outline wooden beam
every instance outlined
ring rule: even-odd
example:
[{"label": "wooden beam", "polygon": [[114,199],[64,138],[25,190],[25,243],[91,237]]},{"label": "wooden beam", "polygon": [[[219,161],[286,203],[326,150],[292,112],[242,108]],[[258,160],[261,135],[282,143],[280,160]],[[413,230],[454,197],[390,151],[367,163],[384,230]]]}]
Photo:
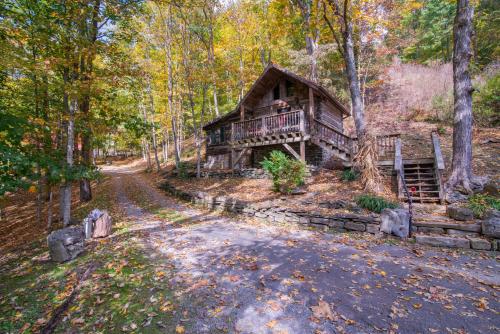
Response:
[{"label": "wooden beam", "polygon": [[240,153],[236,159],[232,162],[232,169],[234,169],[234,168],[238,162],[239,162],[246,152],[247,150],[247,148],[244,148]]},{"label": "wooden beam", "polygon": [[309,87],[309,104],[308,117],[310,129],[310,133],[312,133],[313,128],[314,112],[315,109],[314,96],[313,88]]},{"label": "wooden beam", "polygon": [[287,143],[283,143],[283,146],[298,160],[302,160],[300,155],[288,144]]},{"label": "wooden beam", "polygon": [[305,155],[305,141],[301,141],[300,144],[300,160],[305,163],[306,160]]},{"label": "wooden beam", "polygon": [[441,150],[440,145],[439,137],[436,132],[432,132],[431,135],[433,145],[433,149],[436,166],[439,170],[444,170],[445,166],[444,161]]}]

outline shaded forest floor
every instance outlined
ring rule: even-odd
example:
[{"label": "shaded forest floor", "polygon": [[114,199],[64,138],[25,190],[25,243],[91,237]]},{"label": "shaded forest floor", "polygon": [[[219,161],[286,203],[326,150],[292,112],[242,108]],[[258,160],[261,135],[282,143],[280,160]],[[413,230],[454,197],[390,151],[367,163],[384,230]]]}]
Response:
[{"label": "shaded forest floor", "polygon": [[355,233],[331,234],[301,229],[289,224],[270,225],[199,210],[169,197],[157,189],[158,175],[141,173],[141,165],[105,166],[106,178],[97,186],[92,207],[111,209],[115,229],[110,237],[89,243],[83,256],[63,265],[49,263],[45,243],[34,243],[2,265],[0,272],[0,332],[18,331],[36,333],[71,292],[80,273],[92,264],[97,266],[56,328],[56,332],[153,333],[354,333],[397,332],[460,333],[490,333],[499,329],[498,312],[499,267],[494,253],[432,249],[391,239],[380,239]]}]

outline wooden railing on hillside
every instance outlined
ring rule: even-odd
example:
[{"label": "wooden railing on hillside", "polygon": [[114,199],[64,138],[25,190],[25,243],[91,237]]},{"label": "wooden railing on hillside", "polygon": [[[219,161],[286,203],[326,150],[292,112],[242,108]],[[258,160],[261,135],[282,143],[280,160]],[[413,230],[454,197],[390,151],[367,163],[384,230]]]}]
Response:
[{"label": "wooden railing on hillside", "polygon": [[[400,138],[400,134],[391,134],[385,135],[377,136],[377,145],[379,157],[393,156],[395,151],[395,145],[396,139]],[[352,146],[352,154],[356,154],[359,150],[358,138],[352,138],[353,143]]]},{"label": "wooden railing on hillside", "polygon": [[303,110],[294,110],[292,111],[264,117],[232,123],[232,141],[234,141],[283,133],[298,132],[305,132],[305,122]]},{"label": "wooden railing on hillside", "polygon": [[439,198],[442,203],[444,202],[444,185],[443,178],[442,174],[445,168],[444,160],[442,154],[440,146],[439,136],[436,132],[432,132],[431,135],[432,144],[434,159],[434,163],[435,173],[437,180],[436,180],[439,185]]},{"label": "wooden railing on hillside", "polygon": [[343,150],[343,151],[350,152],[352,148],[352,139],[348,136],[344,134],[339,130],[321,121],[322,120],[314,119],[314,135],[318,138],[328,142],[337,147]]}]

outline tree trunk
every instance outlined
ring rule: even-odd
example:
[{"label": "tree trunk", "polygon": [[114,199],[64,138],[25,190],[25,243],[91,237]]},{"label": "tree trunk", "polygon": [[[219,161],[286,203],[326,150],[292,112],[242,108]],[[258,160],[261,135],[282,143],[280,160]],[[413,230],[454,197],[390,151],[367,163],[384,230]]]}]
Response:
[{"label": "tree trunk", "polygon": [[[86,168],[90,168],[92,164],[92,153],[91,155],[92,150],[90,142],[90,135],[86,133],[89,129],[85,129],[84,131],[82,142],[82,163]],[[87,178],[82,178],[80,181],[80,201],[87,202],[92,199],[91,180]]]},{"label": "tree trunk", "polygon": [[162,170],[161,169],[160,163],[158,155],[158,151],[155,127],[154,120],[154,101],[152,93],[151,83],[149,75],[148,74],[147,83],[147,91],[149,99],[151,118],[151,133],[153,148],[154,155],[157,168],[158,171]]},{"label": "tree trunk", "polygon": [[471,41],[473,29],[473,9],[468,0],[458,0],[453,32],[454,38],[453,70],[454,92],[454,120],[452,169],[450,177],[447,183],[447,190],[459,185],[463,186],[467,191],[471,191],[472,169],[472,129],[473,125],[472,110],[472,94],[473,90],[469,70],[469,65],[472,54],[471,47]]},{"label": "tree trunk", "polygon": [[51,187],[49,184],[48,194],[49,192],[48,201],[47,220],[47,231],[51,232],[52,224],[53,206],[53,192]]},{"label": "tree trunk", "polygon": [[[69,113],[68,128],[67,141],[66,162],[69,169],[73,168],[74,140],[74,121],[77,105],[77,100],[73,96],[73,100],[70,102],[69,109]],[[71,216],[71,180],[67,180],[63,187],[63,206],[62,210],[63,214],[63,226],[65,227],[69,225]]]},{"label": "tree trunk", "polygon": [[345,22],[344,41],[344,57],[351,99],[353,115],[358,139],[359,139],[361,143],[366,132],[366,125],[364,115],[364,108],[361,96],[360,87],[357,72],[354,48],[352,22]]}]

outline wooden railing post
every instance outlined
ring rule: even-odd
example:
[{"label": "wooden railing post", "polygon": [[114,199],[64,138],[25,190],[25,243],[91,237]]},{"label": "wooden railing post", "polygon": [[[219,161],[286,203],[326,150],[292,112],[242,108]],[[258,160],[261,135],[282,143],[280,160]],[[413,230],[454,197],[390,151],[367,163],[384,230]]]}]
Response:
[{"label": "wooden railing post", "polygon": [[299,114],[299,128],[302,135],[305,135],[305,126],[304,111],[300,111]]},{"label": "wooden railing post", "polygon": [[437,182],[439,185],[439,197],[442,204],[444,201],[444,184],[442,176],[442,172],[445,168],[444,160],[442,154],[440,146],[439,135],[435,132],[431,132],[431,136],[433,147],[435,171]]}]

